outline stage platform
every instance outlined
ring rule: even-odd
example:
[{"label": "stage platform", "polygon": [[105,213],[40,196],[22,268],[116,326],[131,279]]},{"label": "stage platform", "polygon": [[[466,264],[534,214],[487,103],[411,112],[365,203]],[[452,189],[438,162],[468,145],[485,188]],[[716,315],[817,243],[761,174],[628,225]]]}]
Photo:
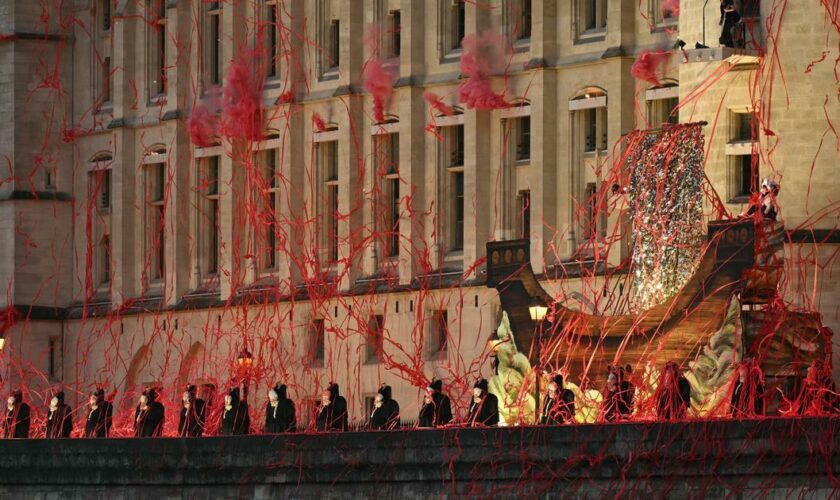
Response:
[{"label": "stage platform", "polygon": [[606,498],[610,497],[691,498],[824,498],[840,491],[840,418],[770,419],[757,420],[709,421],[473,429],[419,430],[206,438],[196,439],[0,440],[0,498],[30,499],[113,498],[131,499],[168,498],[404,498],[477,497]]}]

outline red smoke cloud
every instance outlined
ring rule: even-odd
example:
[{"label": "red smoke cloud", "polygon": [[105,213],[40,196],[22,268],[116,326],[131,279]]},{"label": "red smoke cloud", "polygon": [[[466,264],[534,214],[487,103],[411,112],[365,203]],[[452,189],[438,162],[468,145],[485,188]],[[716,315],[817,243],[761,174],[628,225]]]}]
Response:
[{"label": "red smoke cloud", "polygon": [[222,130],[225,136],[235,138],[242,138],[248,140],[259,140],[262,135],[262,92],[264,80],[264,76],[254,63],[258,59],[253,51],[245,51],[238,58],[234,60],[229,68],[222,96]]},{"label": "red smoke cloud", "polygon": [[428,91],[424,92],[423,97],[429,104],[432,108],[436,110],[441,114],[448,116],[452,116],[454,114],[454,110],[449,106],[442,101],[437,95],[431,92]]},{"label": "red smoke cloud", "polygon": [[504,37],[492,31],[488,31],[478,35],[470,35],[465,37],[462,42],[463,52],[461,59],[461,72],[469,78],[462,84],[459,90],[459,101],[465,104],[467,108],[484,109],[495,109],[509,107],[503,95],[492,91],[490,76],[502,72],[505,66],[506,44]]},{"label": "red smoke cloud", "polygon": [[631,67],[631,74],[634,78],[649,82],[655,85],[660,85],[661,76],[664,70],[663,67],[667,63],[671,56],[671,52],[665,51],[659,52],[643,51]]},{"label": "red smoke cloud", "polygon": [[384,63],[378,59],[372,59],[366,63],[363,71],[364,81],[364,88],[373,96],[373,109],[376,122],[384,122],[385,111],[388,106],[393,89],[394,77],[395,70],[391,64]]}]

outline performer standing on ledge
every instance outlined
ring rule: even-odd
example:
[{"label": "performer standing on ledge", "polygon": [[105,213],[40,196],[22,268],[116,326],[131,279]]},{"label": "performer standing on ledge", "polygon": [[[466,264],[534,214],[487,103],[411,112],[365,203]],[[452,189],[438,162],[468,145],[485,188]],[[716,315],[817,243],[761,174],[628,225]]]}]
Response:
[{"label": "performer standing on ledge", "polygon": [[392,391],[390,386],[386,385],[382,385],[379,389],[375,400],[369,423],[369,428],[373,430],[391,430],[399,427],[399,405],[392,397]]},{"label": "performer standing on ledge", "polygon": [[489,426],[495,426],[499,423],[498,400],[496,396],[488,392],[488,383],[486,379],[480,379],[474,384],[473,393],[473,398],[469,407],[468,426],[472,427]]},{"label": "performer standing on ledge", "polygon": [[750,217],[758,213],[761,219],[776,221],[778,213],[777,197],[780,191],[780,185],[769,178],[765,178],[762,182],[758,200],[751,203],[747,211],[741,214],[742,217]]},{"label": "performer standing on ledge", "polygon": [[196,397],[196,385],[187,385],[185,391],[182,396],[182,408],[180,412],[179,423],[179,437],[199,437],[203,434],[206,418],[206,408],[205,401]]},{"label": "performer standing on ledge", "polygon": [[665,366],[659,381],[657,403],[657,418],[660,420],[680,420],[686,418],[687,410],[690,405],[691,389],[690,385],[687,379],[681,375],[677,364],[673,362],[668,362]]},{"label": "performer standing on ledge", "polygon": [[816,358],[808,368],[804,383],[797,399],[797,414],[804,416],[819,416],[832,414],[840,410],[840,397],[838,397],[830,369],[824,361]]},{"label": "performer standing on ledge", "polygon": [[287,387],[283,384],[279,383],[268,392],[268,403],[266,404],[265,427],[265,433],[270,434],[293,432],[296,430],[295,408],[294,404],[287,396]]},{"label": "performer standing on ledge", "polygon": [[452,421],[451,401],[442,391],[442,381],[438,379],[433,381],[427,386],[423,404],[418,417],[418,427],[425,428],[437,427],[446,425]]},{"label": "performer standing on ledge", "polygon": [[719,42],[726,47],[733,48],[735,47],[733,32],[738,23],[742,19],[736,8],[733,0],[721,0],[720,11],[721,15],[719,24],[723,26]]},{"label": "performer standing on ledge", "polygon": [[16,390],[11,394],[7,400],[7,412],[4,421],[4,438],[28,438],[30,425],[30,407],[23,400],[22,391]]},{"label": "performer standing on ledge", "polygon": [[236,387],[230,389],[228,394],[225,397],[225,403],[220,424],[219,435],[248,435],[250,426],[250,418],[247,403],[240,401],[240,389]]},{"label": "performer standing on ledge", "polygon": [[554,425],[575,423],[575,397],[574,392],[565,388],[562,374],[556,374],[549,383],[548,390],[543,406],[539,423],[541,424]]},{"label": "performer standing on ledge", "polygon": [[765,390],[764,377],[760,367],[754,360],[750,359],[745,361],[739,366],[738,375],[732,392],[731,405],[731,415],[735,418],[749,418],[764,415],[764,396]]},{"label": "performer standing on ledge", "polygon": [[70,438],[73,426],[72,417],[72,411],[70,407],[64,403],[64,391],[58,391],[50,401],[49,410],[46,426],[45,435],[46,439]]},{"label": "performer standing on ledge", "polygon": [[157,393],[153,388],[149,388],[142,393],[135,411],[134,429],[135,437],[158,437],[162,435],[164,419],[164,408],[162,404],[156,401]]},{"label": "performer standing on ledge", "polygon": [[347,406],[345,398],[339,394],[339,385],[331,382],[327,389],[323,391],[321,404],[316,419],[316,430],[320,432],[337,431],[346,431],[348,428],[348,421]]},{"label": "performer standing on ledge", "polygon": [[624,368],[615,366],[610,366],[608,370],[607,385],[607,391],[605,399],[602,406],[603,419],[608,422],[623,420],[628,419],[632,412],[635,388],[627,379],[627,375]]},{"label": "performer standing on ledge", "polygon": [[104,389],[98,388],[90,395],[89,400],[88,416],[87,417],[84,436],[87,438],[104,438],[109,436],[112,424],[112,420],[113,408],[111,403],[105,400],[105,394]]}]

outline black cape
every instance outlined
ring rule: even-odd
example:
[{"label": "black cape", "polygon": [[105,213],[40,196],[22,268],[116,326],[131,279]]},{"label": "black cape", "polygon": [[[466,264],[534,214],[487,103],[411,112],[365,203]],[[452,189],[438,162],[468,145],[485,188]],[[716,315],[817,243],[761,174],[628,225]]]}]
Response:
[{"label": "black cape", "polygon": [[182,404],[179,417],[179,435],[182,437],[199,437],[203,434],[206,418],[206,407],[204,399],[194,399],[191,404],[189,409]]},{"label": "black cape", "polygon": [[50,410],[47,417],[45,437],[49,439],[64,438],[69,438],[71,434],[73,425],[72,416],[72,411],[70,407],[64,403],[60,403],[55,411]]}]

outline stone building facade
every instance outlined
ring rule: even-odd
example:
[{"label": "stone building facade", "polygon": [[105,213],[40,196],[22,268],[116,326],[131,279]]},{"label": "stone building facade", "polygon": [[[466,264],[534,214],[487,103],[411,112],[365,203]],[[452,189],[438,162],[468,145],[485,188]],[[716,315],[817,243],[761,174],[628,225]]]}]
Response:
[{"label": "stone building facade", "polygon": [[[477,376],[490,374],[486,345],[500,317],[497,293],[484,287],[481,262],[487,240],[530,238],[535,272],[551,275],[562,260],[595,258],[579,250],[590,237],[606,239],[620,228],[604,256],[614,266],[628,256],[627,229],[617,217],[587,206],[605,188],[602,178],[620,151],[613,147],[629,131],[670,122],[708,121],[706,174],[728,210],[740,213],[762,177],[781,180],[781,215],[791,233],[785,296],[795,304],[820,310],[826,324],[837,331],[840,290],[831,278],[836,250],[834,199],[838,145],[830,124],[838,123],[837,82],[829,62],[807,65],[837,43],[837,34],[813,17],[823,9],[816,0],[738,2],[745,15],[746,48],[718,49],[718,4],[683,0],[678,13],[663,10],[663,0],[488,0],[480,3],[455,0],[259,0],[212,2],[193,0],[107,0],[56,2],[45,17],[37,4],[15,0],[0,7],[0,105],[8,118],[0,124],[0,144],[8,173],[0,186],[3,233],[0,274],[7,290],[2,305],[20,312],[19,321],[4,333],[3,388],[24,384],[36,398],[60,383],[79,398],[94,384],[105,384],[130,406],[138,389],[152,383],[168,389],[171,401],[180,397],[176,385],[196,380],[222,385],[244,348],[251,352],[261,401],[265,388],[281,378],[289,383],[294,400],[315,400],[326,382],[337,380],[347,393],[352,418],[362,419],[379,383],[389,383],[409,416],[416,411],[424,378],[441,377],[463,394]],[[256,68],[265,73],[263,137],[250,143],[226,139],[198,148],[190,139],[190,118],[201,105],[216,109],[231,66],[256,46]],[[492,111],[465,109],[459,101],[461,37],[488,30],[504,35],[510,47],[506,68],[491,84],[513,106]],[[363,70],[374,56],[393,65],[396,83],[382,123],[375,122]],[[629,70],[644,50],[671,50],[678,38],[687,41],[685,53],[676,49],[657,86],[634,79]],[[547,281],[568,300],[607,290],[597,277]],[[431,92],[456,111],[451,116],[429,108],[424,93]]]}]

